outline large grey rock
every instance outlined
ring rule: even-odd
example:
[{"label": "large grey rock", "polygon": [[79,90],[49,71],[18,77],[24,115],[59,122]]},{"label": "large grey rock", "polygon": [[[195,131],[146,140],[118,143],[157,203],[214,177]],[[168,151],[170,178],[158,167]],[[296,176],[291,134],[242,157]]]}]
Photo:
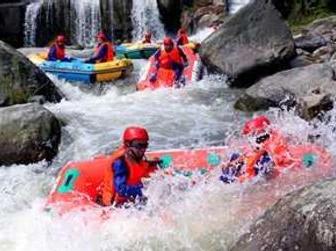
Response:
[{"label": "large grey rock", "polygon": [[[284,101],[289,101],[290,104],[300,103],[300,101],[306,102],[308,97],[314,95],[314,93],[319,95],[321,101],[326,102],[325,96],[335,96],[336,90],[335,71],[329,64],[314,64],[308,66],[295,68],[293,69],[277,73],[261,80],[246,90],[236,103],[235,108],[246,111],[254,111],[264,109],[271,107],[277,107],[282,105]],[[313,107],[316,107],[316,101],[311,102]]]},{"label": "large grey rock", "polygon": [[280,250],[297,251],[336,251],[336,179],[331,180],[322,182],[304,188],[288,195],[279,201],[260,218],[253,224],[248,233],[244,234],[230,251],[276,251]]},{"label": "large grey rock", "polygon": [[247,86],[252,84],[263,76],[273,73],[288,66],[288,62],[295,54],[294,44],[290,30],[282,19],[280,14],[275,8],[271,2],[264,0],[256,0],[242,9],[236,14],[225,21],[218,31],[213,34],[202,43],[201,50],[201,57],[210,70],[219,72],[228,75],[232,85],[236,87]]},{"label": "large grey rock", "polygon": [[0,108],[0,143],[1,147],[0,156],[0,165],[25,164],[36,162],[45,159],[49,161],[57,154],[61,133],[60,123],[51,112],[39,105],[31,103],[32,104],[17,105],[4,108]]},{"label": "large grey rock", "polygon": [[61,100],[62,96],[61,92],[58,89],[46,75],[42,71],[19,52],[1,41],[0,42],[0,107],[28,102],[34,95],[43,96],[48,101],[53,102],[57,102]]}]

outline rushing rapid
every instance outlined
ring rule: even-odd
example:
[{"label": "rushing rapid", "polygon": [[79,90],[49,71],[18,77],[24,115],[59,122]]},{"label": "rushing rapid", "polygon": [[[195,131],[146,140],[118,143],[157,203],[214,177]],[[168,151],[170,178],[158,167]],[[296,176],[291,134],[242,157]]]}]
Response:
[{"label": "rushing rapid", "polygon": [[[89,88],[71,84],[50,76],[67,97],[59,103],[46,105],[63,123],[62,140],[58,155],[50,166],[45,162],[24,166],[20,165],[0,168],[0,250],[18,250],[33,251],[37,250],[92,251],[127,250],[227,250],[248,227],[257,216],[261,214],[279,198],[289,192],[311,182],[333,174],[317,170],[308,170],[292,174],[285,174],[278,179],[268,182],[258,179],[244,185],[238,184],[225,185],[219,179],[221,170],[216,170],[206,176],[196,177],[173,176],[164,178],[162,173],[157,173],[150,182],[145,183],[145,194],[148,198],[148,204],[142,208],[114,209],[111,214],[110,218],[104,221],[97,220],[97,212],[74,212],[61,217],[50,212],[43,211],[45,200],[55,181],[56,173],[67,161],[85,159],[100,153],[108,153],[118,146],[123,129],[130,124],[140,124],[148,128],[150,135],[150,150],[178,148],[191,148],[231,144],[235,138],[239,139],[242,125],[247,118],[245,114],[233,110],[233,102],[241,91],[227,88],[224,76],[211,75],[182,89],[165,89],[135,92],[135,84],[141,74],[145,60],[135,61],[135,71],[129,79],[115,81],[112,85],[101,85]],[[334,154],[336,147],[331,124],[317,123],[313,126],[289,112],[270,111],[269,115],[277,126],[285,133],[296,135],[301,141],[306,141],[309,135],[318,135],[318,143],[328,146],[328,150]],[[330,120],[336,117],[333,110]]]}]

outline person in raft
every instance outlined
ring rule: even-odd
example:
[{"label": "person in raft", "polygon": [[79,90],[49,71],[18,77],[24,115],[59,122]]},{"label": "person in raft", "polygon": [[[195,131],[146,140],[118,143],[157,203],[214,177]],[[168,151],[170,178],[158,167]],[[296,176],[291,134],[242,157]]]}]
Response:
[{"label": "person in raft", "polygon": [[259,116],[245,123],[242,134],[248,138],[250,146],[245,152],[244,154],[234,153],[230,156],[229,164],[223,168],[223,173],[220,179],[226,183],[231,183],[237,180],[244,181],[252,178],[258,175],[263,175],[267,177],[273,177],[277,175],[281,169],[288,167],[293,163],[288,146],[287,141],[278,131],[271,127],[270,120],[265,116]]},{"label": "person in raft", "polygon": [[163,41],[163,48],[157,51],[154,55],[156,70],[156,72],[150,76],[150,82],[155,82],[157,79],[157,73],[160,68],[169,69],[175,71],[175,84],[177,87],[181,84],[184,85],[186,80],[182,76],[184,68],[188,66],[188,61],[186,56],[182,49],[178,46],[175,46],[173,40],[169,37],[165,37]]},{"label": "person in raft", "polygon": [[144,39],[142,41],[143,44],[150,44],[151,43],[152,33],[150,32],[146,32],[144,35]]},{"label": "person in raft", "polygon": [[189,41],[186,30],[183,28],[182,28],[178,30],[177,43],[178,46],[182,46],[189,43]]},{"label": "person in raft", "polygon": [[65,56],[65,37],[62,35],[58,35],[56,39],[55,43],[53,43],[49,49],[47,59],[49,61],[54,61],[61,60],[59,61],[67,62],[71,61],[71,58]]},{"label": "person in raft", "polygon": [[104,32],[99,32],[97,35],[98,44],[96,46],[94,55],[88,59],[83,62],[93,64],[106,62],[111,61],[113,61],[115,54],[114,48],[112,42],[110,42],[107,38],[107,37]]},{"label": "person in raft", "polygon": [[122,146],[112,154],[112,167],[104,175],[104,184],[109,184],[104,186],[102,199],[102,203],[104,206],[115,205],[119,206],[129,202],[145,202],[146,197],[144,197],[142,192],[143,186],[142,179],[150,177],[150,174],[157,170],[159,160],[149,161],[145,159],[145,153],[148,146],[149,136],[147,131],[145,128],[138,126],[132,126],[125,129],[122,138]]}]

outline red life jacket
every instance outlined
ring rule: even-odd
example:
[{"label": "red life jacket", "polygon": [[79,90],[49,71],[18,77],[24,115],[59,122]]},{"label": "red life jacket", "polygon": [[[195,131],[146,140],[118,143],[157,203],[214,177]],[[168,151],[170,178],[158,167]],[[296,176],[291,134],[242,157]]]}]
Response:
[{"label": "red life jacket", "polygon": [[174,63],[181,64],[183,63],[183,59],[182,58],[179,50],[178,47],[174,47],[171,52],[167,52],[163,49],[161,50],[159,58],[158,58],[160,66],[161,67],[165,69],[172,69],[172,64]]},{"label": "red life jacket", "polygon": [[63,60],[65,57],[65,47],[61,47],[56,44],[58,43],[53,44],[55,45],[56,51],[56,56],[58,60]]},{"label": "red life jacket", "polygon": [[184,45],[189,43],[189,40],[187,35],[183,34],[181,34],[178,39],[178,45]]},{"label": "red life jacket", "polygon": [[150,174],[156,170],[156,166],[151,165],[150,163],[145,160],[142,160],[138,163],[128,160],[125,156],[125,148],[121,148],[112,154],[112,162],[111,167],[105,170],[103,185],[102,199],[103,205],[108,206],[112,204],[112,203],[121,204],[128,201],[130,199],[119,195],[115,192],[114,183],[114,176],[112,167],[115,161],[121,158],[124,158],[126,162],[126,167],[128,172],[127,185],[136,185],[140,183],[142,178],[150,177]]},{"label": "red life jacket", "polygon": [[97,61],[96,63],[100,63],[104,62],[113,61],[115,54],[113,47],[113,44],[109,42],[105,42],[96,46],[95,53],[96,56],[104,45],[107,45],[107,53],[105,54],[103,59]]}]

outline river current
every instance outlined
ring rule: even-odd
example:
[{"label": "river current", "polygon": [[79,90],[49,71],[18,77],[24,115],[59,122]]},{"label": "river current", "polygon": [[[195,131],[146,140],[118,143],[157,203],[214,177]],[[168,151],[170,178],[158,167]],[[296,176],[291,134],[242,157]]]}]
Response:
[{"label": "river current", "polygon": [[[233,110],[233,102],[242,91],[228,88],[224,76],[214,75],[206,75],[204,79],[181,89],[164,89],[153,91],[136,92],[134,86],[147,61],[141,60],[135,62],[135,70],[130,78],[112,83],[91,88],[83,88],[49,76],[68,97],[57,104],[46,104],[45,107],[54,113],[64,124],[59,153],[50,166],[45,161],[27,166],[19,165],[0,167],[0,250],[33,251],[40,250],[57,251],[162,250],[228,250],[252,222],[283,195],[304,185],[333,174],[320,169],[308,170],[293,174],[286,174],[270,183],[260,179],[247,184],[224,185],[219,179],[220,170],[216,170],[206,176],[194,177],[197,183],[190,182],[190,178],[179,176],[163,178],[160,172],[151,181],[146,183],[144,192],[148,199],[148,205],[141,209],[133,208],[113,210],[110,219],[103,221],[96,220],[97,211],[77,212],[62,217],[43,211],[45,200],[55,181],[57,172],[67,161],[85,159],[101,153],[108,153],[118,146],[123,129],[130,124],[140,124],[148,128],[150,135],[150,150],[181,148],[192,148],[230,144],[235,138],[239,139],[242,125],[251,115]],[[283,132],[292,134],[305,142],[309,135],[320,135],[318,143],[327,146],[330,153],[335,153],[336,148],[332,126],[321,122],[307,123],[290,112],[272,110],[266,113]],[[331,121],[335,117],[332,110]],[[198,35],[204,38],[204,32]]]}]

